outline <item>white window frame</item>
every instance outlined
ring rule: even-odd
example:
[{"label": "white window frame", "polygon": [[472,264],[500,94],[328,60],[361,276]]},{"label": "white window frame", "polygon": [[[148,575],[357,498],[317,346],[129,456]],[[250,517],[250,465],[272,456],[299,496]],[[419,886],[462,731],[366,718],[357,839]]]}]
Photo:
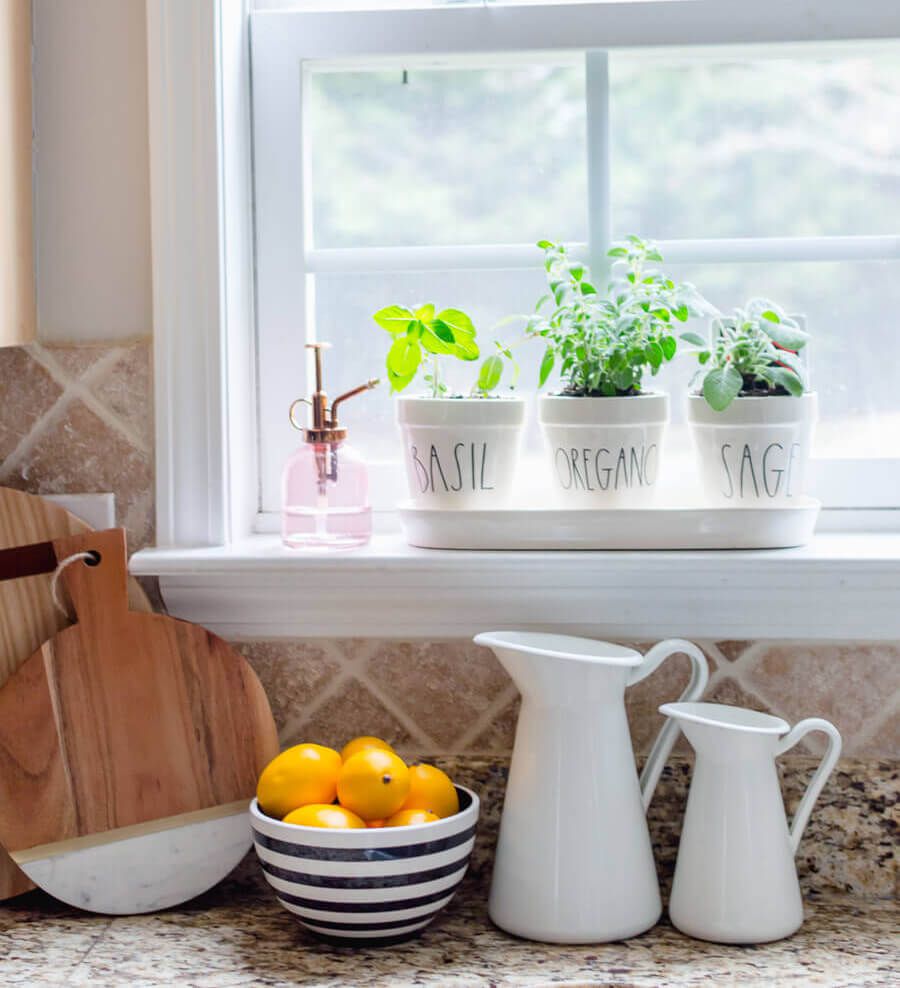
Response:
[{"label": "white window frame", "polygon": [[[821,41],[823,22],[835,32],[841,28],[830,20],[835,8],[819,11],[816,21],[797,16],[794,4],[775,1],[751,7],[714,0],[666,0],[640,3],[585,3],[562,10],[558,5],[437,7],[413,10],[285,12],[260,10],[251,16],[256,225],[257,325],[259,337],[260,423],[283,423],[285,406],[309,371],[303,345],[313,340],[315,322],[314,275],[324,273],[365,274],[400,271],[538,268],[539,264],[531,244],[317,249],[313,244],[311,158],[307,132],[308,65],[374,66],[402,56],[405,67],[420,62],[432,65],[449,56],[468,60],[530,57],[585,59],[589,243],[573,246],[600,271],[611,239],[608,49],[619,47],[690,44],[741,44],[773,37],[795,41],[811,35]],[[661,243],[669,262],[720,262],[851,261],[900,258],[900,236],[824,236],[807,238],[686,239]],[[827,508],[893,510],[900,507],[900,459],[866,462],[819,458],[811,463],[812,480]],[[296,441],[286,426],[269,434],[260,449],[260,513],[255,526],[263,532],[277,529],[277,478]],[[395,493],[399,461],[375,472],[376,487]],[[662,16],[675,2],[682,6],[675,18]],[[861,470],[875,482],[860,482]]]},{"label": "white window frame", "polygon": [[[549,626],[550,607],[559,627],[618,637],[652,633],[861,638],[900,637],[900,534],[869,535],[868,530],[900,531],[900,511],[847,513],[840,526],[866,530],[859,535],[821,536],[807,549],[742,554],[739,565],[729,553],[652,553],[464,554],[410,550],[398,539],[378,541],[364,552],[338,558],[292,555],[271,536],[256,535],[258,503],[256,321],[268,325],[267,291],[278,269],[254,253],[249,0],[147,0],[154,316],[157,545],[132,558],[133,572],[158,576],[171,611],[232,635],[399,635],[467,634],[481,618]],[[494,51],[534,49],[568,52],[642,44],[702,44],[900,38],[900,6],[873,0],[755,0],[647,0],[639,3],[609,0],[562,8],[551,5],[460,7],[368,12],[258,12],[252,15],[254,45],[265,39],[284,56],[253,70],[257,95],[279,78],[299,81],[298,50],[321,59],[407,53],[413,36],[423,51]],[[296,353],[306,300],[285,300],[286,345]],[[404,591],[431,587],[440,608],[412,613],[402,605]],[[769,242],[778,258],[802,259],[811,243]],[[603,210],[590,232],[595,255],[609,239]],[[703,241],[667,245],[671,260],[688,260]],[[865,238],[862,252],[898,251],[894,238]],[[256,196],[258,235],[267,238],[265,201]],[[318,271],[336,262],[330,251],[309,252]],[[459,248],[434,248],[433,262],[445,267]],[[639,605],[649,590],[656,598],[652,622]],[[296,258],[281,257],[282,274],[297,279]],[[739,259],[747,241],[718,241]],[[402,252],[389,251],[377,263],[404,265]],[[829,237],[818,239],[814,251],[834,251]],[[594,162],[594,195],[602,185],[602,168]],[[260,280],[260,312],[254,312],[255,278]],[[516,247],[504,261],[526,264]],[[590,143],[602,147],[602,120]],[[283,225],[295,222],[280,204]],[[454,601],[453,621],[441,608]],[[285,134],[298,132],[294,117]]]}]

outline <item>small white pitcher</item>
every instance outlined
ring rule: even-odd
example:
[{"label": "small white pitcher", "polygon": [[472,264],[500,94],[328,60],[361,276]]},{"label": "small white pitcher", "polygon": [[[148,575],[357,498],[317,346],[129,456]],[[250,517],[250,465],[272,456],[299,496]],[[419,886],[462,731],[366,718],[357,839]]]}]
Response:
[{"label": "small white pitcher", "polygon": [[[792,728],[781,718],[745,709],[713,703],[680,702],[661,705],[660,712],[678,722],[696,753],[696,757],[669,906],[670,921],[679,930],[698,939],[734,944],[763,943],[791,936],[803,922],[803,906],[794,858],[815,802],[841,754],[841,735],[830,722],[817,718],[804,719]],[[829,739],[827,750],[788,827],[775,761],[811,731],[825,732]]]}]

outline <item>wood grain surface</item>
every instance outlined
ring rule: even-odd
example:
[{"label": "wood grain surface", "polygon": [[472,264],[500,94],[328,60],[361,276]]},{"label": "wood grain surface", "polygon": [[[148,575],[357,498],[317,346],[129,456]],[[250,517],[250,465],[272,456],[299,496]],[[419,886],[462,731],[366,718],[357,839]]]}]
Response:
[{"label": "wood grain surface", "polygon": [[[0,583],[0,686],[46,641],[70,623],[54,606],[50,592],[50,576],[42,575]],[[0,488],[0,549],[48,540],[89,531],[91,527],[59,506],[37,496],[6,488]],[[0,847],[0,901],[35,887]],[[149,613],[152,608],[138,582],[132,578],[127,585],[130,609]]]},{"label": "wood grain surface", "polygon": [[115,530],[54,539],[58,559],[86,549],[101,553],[98,566],[77,562],[66,568],[64,578],[79,620],[46,643],[14,673],[0,691],[0,841],[13,852],[252,798],[259,772],[279,750],[275,726],[264,691],[249,664],[223,641],[199,626],[161,615],[134,613],[127,608],[125,532]]}]

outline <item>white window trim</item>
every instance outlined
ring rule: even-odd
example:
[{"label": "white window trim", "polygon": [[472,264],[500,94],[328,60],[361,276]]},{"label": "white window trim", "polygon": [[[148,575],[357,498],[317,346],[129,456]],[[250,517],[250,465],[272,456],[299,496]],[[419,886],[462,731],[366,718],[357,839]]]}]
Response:
[{"label": "white window trim", "polygon": [[[454,553],[407,549],[396,535],[379,537],[362,553],[331,558],[302,556],[280,548],[272,536],[252,535],[258,501],[251,177],[248,0],[147,0],[153,253],[157,549],[146,550],[132,559],[133,572],[160,576],[163,593],[174,613],[235,635],[412,635],[466,634],[487,620],[561,626],[612,636],[670,633],[833,638],[900,638],[895,602],[900,585],[900,535],[818,536],[810,548],[762,553]],[[711,0],[678,0],[677,30],[661,37],[655,1],[637,4],[612,2],[579,5],[564,19],[552,8],[530,6],[517,11],[529,31],[564,48],[686,40],[706,42],[900,36],[900,10],[873,0],[819,0],[812,15],[806,2],[759,0],[752,5]],[[449,17],[483,18],[478,24],[506,21],[510,7],[404,10],[432,27],[440,16],[442,48],[456,37]],[[347,15],[347,31],[331,42],[333,58],[351,54],[368,30],[359,13]],[[436,605],[408,618],[402,591],[432,586]],[[848,528],[862,519],[890,528],[898,512],[843,513]],[[496,49],[500,35],[478,28],[485,50]],[[652,587],[653,609],[640,608]],[[447,619],[450,605],[464,618]]]}]

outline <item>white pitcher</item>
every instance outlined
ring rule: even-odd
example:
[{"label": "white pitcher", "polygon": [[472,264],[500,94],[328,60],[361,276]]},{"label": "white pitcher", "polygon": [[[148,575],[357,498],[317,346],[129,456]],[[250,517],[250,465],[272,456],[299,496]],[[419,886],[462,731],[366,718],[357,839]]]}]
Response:
[{"label": "white pitcher", "polygon": [[624,702],[625,688],[647,677],[671,654],[686,653],[692,661],[692,675],[682,698],[700,697],[709,678],[705,657],[698,647],[683,640],[669,640],[652,647],[644,657],[632,649],[604,642],[560,635],[504,631],[479,634],[474,641],[491,648],[520,689],[522,700],[499,835],[489,905],[490,918],[504,930],[531,939],[564,943],[604,942],[634,936],[653,926],[661,914],[661,901],[645,812],[679,729],[673,721],[664,724],[638,782]]},{"label": "white pitcher", "polygon": [[[803,907],[794,858],[814,804],[841,752],[841,736],[830,722],[815,717],[799,722],[793,729],[781,718],[745,709],[712,703],[671,703],[660,707],[661,712],[680,725],[697,755],[685,814],[669,910],[673,925],[692,937],[724,943],[762,943],[789,936],[803,924]],[[827,750],[788,827],[775,761],[811,731],[823,731],[829,738]]]}]

